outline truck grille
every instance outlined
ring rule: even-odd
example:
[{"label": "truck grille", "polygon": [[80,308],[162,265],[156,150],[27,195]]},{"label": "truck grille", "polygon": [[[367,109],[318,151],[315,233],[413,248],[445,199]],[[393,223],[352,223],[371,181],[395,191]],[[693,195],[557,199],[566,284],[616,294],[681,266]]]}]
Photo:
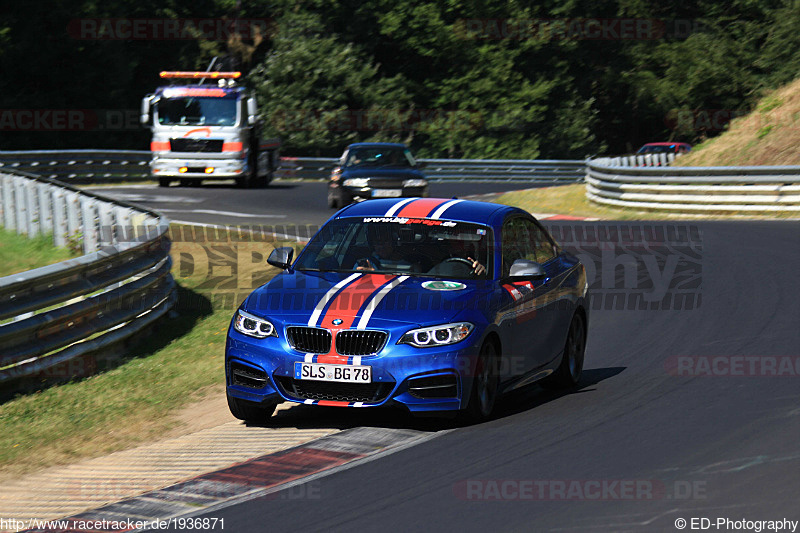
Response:
[{"label": "truck grille", "polygon": [[287,328],[287,341],[293,349],[306,353],[314,353],[321,354],[330,352],[332,336],[330,331],[321,328],[301,327],[292,326]]},{"label": "truck grille", "polygon": [[223,140],[186,138],[174,138],[170,140],[170,149],[174,152],[222,152]]},{"label": "truck grille", "polygon": [[299,400],[322,400],[356,402],[378,403],[386,399],[394,387],[394,383],[346,383],[300,380],[285,376],[276,376],[275,379],[279,386],[286,395]]},{"label": "truck grille", "polygon": [[362,330],[345,330],[339,332],[336,337],[336,350],[339,355],[358,356],[373,355],[379,352],[386,342],[387,335],[384,331]]}]

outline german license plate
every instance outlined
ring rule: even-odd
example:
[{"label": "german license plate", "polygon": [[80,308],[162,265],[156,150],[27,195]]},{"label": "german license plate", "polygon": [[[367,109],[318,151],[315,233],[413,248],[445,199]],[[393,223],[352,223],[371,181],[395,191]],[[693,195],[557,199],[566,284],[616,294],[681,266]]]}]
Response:
[{"label": "german license plate", "polygon": [[401,190],[397,189],[374,189],[372,192],[372,197],[376,198],[385,197],[400,197],[402,192]]},{"label": "german license plate", "polygon": [[361,366],[334,364],[314,363],[296,362],[294,365],[294,379],[338,382],[357,383],[371,383],[371,366]]}]

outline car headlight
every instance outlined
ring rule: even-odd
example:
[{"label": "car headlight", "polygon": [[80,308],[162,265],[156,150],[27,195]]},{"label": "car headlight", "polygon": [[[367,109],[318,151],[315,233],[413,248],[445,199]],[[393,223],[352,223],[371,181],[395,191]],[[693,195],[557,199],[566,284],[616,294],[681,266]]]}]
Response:
[{"label": "car headlight", "polygon": [[350,178],[343,181],[344,186],[361,188],[362,187],[369,187],[369,178]]},{"label": "car headlight", "polygon": [[409,344],[413,346],[422,348],[427,347],[440,346],[452,344],[462,341],[469,335],[474,328],[472,323],[462,322],[422,328],[410,330],[401,337],[397,344]]},{"label": "car headlight", "polygon": [[255,316],[238,309],[234,322],[234,328],[239,332],[250,337],[261,338],[265,338],[271,336],[277,337],[277,332],[272,323],[264,319]]},{"label": "car headlight", "polygon": [[404,188],[405,187],[423,187],[427,186],[427,180],[423,179],[406,179],[403,183]]}]

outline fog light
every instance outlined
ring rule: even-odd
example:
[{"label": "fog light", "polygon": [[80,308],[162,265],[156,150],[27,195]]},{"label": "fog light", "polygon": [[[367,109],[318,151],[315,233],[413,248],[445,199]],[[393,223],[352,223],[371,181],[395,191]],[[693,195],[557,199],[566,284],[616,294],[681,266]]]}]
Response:
[{"label": "fog light", "polygon": [[188,171],[188,167],[187,167],[183,166],[185,167],[180,167],[179,170],[180,173],[186,173]]},{"label": "fog light", "polygon": [[206,167],[204,171],[206,174],[210,174],[214,172],[214,167]]}]

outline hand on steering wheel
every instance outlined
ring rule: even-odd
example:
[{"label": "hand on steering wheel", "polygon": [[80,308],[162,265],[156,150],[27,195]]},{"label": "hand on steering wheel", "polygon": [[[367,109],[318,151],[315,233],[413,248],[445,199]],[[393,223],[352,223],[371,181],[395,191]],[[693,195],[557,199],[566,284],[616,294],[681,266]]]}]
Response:
[{"label": "hand on steering wheel", "polygon": [[377,270],[381,267],[374,258],[361,258],[356,261],[356,270],[363,271],[371,271]]},{"label": "hand on steering wheel", "polygon": [[455,262],[462,263],[468,265],[472,270],[473,274],[480,275],[486,272],[486,268],[476,260],[469,257],[465,259],[460,257],[452,257],[445,260],[444,262]]}]

